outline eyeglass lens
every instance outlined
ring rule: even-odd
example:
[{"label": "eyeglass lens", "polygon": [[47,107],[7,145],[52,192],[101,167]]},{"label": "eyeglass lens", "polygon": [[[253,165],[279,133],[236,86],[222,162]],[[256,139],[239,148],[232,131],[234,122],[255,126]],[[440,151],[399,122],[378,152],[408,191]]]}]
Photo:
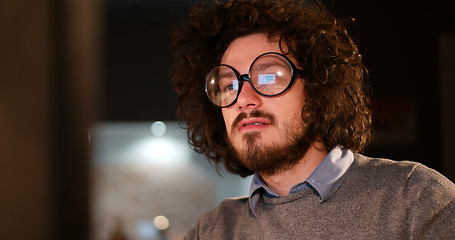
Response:
[{"label": "eyeglass lens", "polygon": [[[266,96],[274,96],[280,94],[285,90],[286,90],[292,79],[293,71],[289,62],[283,56],[273,53],[268,53],[257,58],[250,67],[249,73],[248,75],[250,83],[255,91]],[[238,75],[232,67],[225,65],[216,67],[207,75],[206,82],[206,90],[208,98],[216,105],[222,107],[232,104],[236,99],[242,86],[242,82],[239,82]]]}]

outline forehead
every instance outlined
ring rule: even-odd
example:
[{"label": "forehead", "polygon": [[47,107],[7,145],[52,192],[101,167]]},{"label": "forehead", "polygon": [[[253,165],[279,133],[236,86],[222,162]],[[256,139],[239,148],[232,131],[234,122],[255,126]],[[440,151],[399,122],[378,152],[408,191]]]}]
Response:
[{"label": "forehead", "polygon": [[[221,60],[221,64],[226,64],[231,66],[235,68],[241,72],[246,72],[251,64],[255,58],[262,54],[266,52],[276,52],[281,53],[279,38],[277,37],[273,38],[269,38],[267,34],[263,33],[256,33],[241,37],[240,37],[231,42],[226,50],[223,55]],[[283,51],[287,51],[287,46],[283,43],[280,44],[283,49]]]}]

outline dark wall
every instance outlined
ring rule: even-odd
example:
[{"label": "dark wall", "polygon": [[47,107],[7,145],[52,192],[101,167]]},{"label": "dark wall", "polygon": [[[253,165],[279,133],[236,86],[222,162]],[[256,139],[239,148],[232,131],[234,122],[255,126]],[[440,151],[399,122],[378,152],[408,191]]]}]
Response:
[{"label": "dark wall", "polygon": [[441,114],[439,58],[439,38],[445,34],[454,33],[455,27],[453,13],[455,6],[454,2],[445,0],[431,1],[420,0],[414,1],[397,1],[390,4],[380,1],[345,0],[336,2],[331,5],[335,12],[343,16],[356,18],[356,26],[353,30],[358,38],[359,44],[370,72],[370,79],[373,90],[373,107],[375,115],[374,121],[376,140],[367,151],[370,155],[386,157],[397,159],[409,159],[419,161],[438,170],[442,170],[442,142]]},{"label": "dark wall", "polygon": [[175,114],[176,96],[170,84],[170,77],[172,62],[170,43],[172,28],[180,19],[187,14],[190,4],[185,2],[165,1],[125,1],[113,0],[106,3],[106,33],[105,41],[106,45],[105,54],[105,86],[104,119],[111,121],[140,121],[163,120],[175,120]]},{"label": "dark wall", "polygon": [[[450,0],[408,0],[389,3],[382,1],[348,0],[330,1],[322,1],[336,16],[344,18],[356,18],[356,23],[350,28],[359,45],[369,71],[373,94],[374,123],[376,139],[365,154],[396,159],[408,159],[418,161],[436,169],[441,170],[441,139],[440,94],[438,51],[438,40],[441,35],[455,32],[454,16],[455,2]],[[191,4],[186,1],[131,1],[111,0],[106,2],[106,28],[104,121],[136,121],[175,120],[176,96],[169,83],[172,59],[169,43],[172,27],[187,14]]]}]

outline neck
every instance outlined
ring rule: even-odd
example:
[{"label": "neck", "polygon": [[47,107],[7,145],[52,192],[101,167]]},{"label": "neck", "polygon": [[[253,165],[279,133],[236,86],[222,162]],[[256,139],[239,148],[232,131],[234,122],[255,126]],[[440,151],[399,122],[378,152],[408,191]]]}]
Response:
[{"label": "neck", "polygon": [[296,184],[305,181],[317,167],[322,161],[328,152],[322,142],[313,142],[308,150],[303,157],[295,166],[288,170],[281,171],[273,175],[268,175],[260,174],[263,179],[270,189],[283,196],[288,196],[291,188]]}]

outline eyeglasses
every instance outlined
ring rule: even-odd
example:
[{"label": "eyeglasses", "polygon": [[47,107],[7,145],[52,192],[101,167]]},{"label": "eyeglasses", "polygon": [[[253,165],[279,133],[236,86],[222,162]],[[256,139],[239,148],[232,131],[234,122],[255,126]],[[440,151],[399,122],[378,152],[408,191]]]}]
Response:
[{"label": "eyeglasses", "polygon": [[290,88],[295,80],[297,74],[302,74],[303,70],[297,68],[293,62],[283,54],[272,52],[267,52],[257,57],[250,66],[248,74],[240,75],[236,69],[228,65],[222,64],[212,69],[206,77],[205,90],[208,97],[213,104],[222,108],[230,106],[236,102],[245,81],[249,82],[255,92],[263,96],[273,97],[281,94]]}]

